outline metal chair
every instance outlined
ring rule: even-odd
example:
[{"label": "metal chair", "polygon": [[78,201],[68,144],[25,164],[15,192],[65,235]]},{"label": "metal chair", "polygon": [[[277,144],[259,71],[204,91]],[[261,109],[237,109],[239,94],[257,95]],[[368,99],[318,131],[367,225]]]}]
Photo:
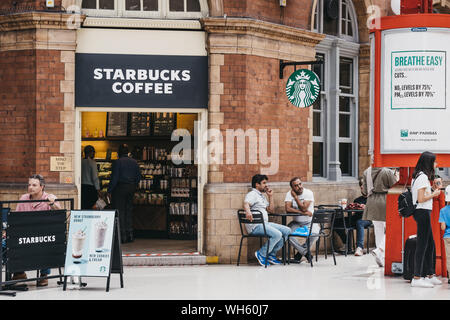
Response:
[{"label": "metal chair", "polygon": [[[288,251],[287,260],[289,265],[290,259],[290,237],[301,237],[306,238],[307,248],[307,252],[309,256],[311,254],[310,249],[310,236],[318,236],[316,244],[316,263],[318,260],[318,255],[320,244],[320,239],[324,237],[325,257],[326,260],[327,256],[327,248],[326,239],[332,236],[333,232],[333,228],[335,216],[335,211],[328,209],[316,209],[313,214],[311,222],[309,228],[309,234],[306,236],[302,236],[294,234],[290,234],[288,237]],[[312,234],[312,228],[313,224],[320,224],[320,229],[318,234]],[[331,241],[331,246],[334,263],[336,266],[336,260],[334,252],[333,241]],[[313,268],[313,259],[311,259],[310,263]]]},{"label": "metal chair", "polygon": [[[265,264],[265,268],[267,268],[269,252],[267,251],[269,250],[270,238],[267,234],[265,225],[263,215],[260,211],[256,210],[251,211],[253,215],[253,220],[251,221],[246,218],[245,210],[240,209],[237,212],[241,233],[241,237],[237,262],[237,266],[239,266],[240,259],[243,239],[246,238],[260,238],[260,246],[262,246],[262,238],[267,238],[267,250]],[[244,231],[243,224],[263,224],[264,235],[258,235],[248,234]]]},{"label": "metal chair", "polygon": [[[319,205],[318,208],[321,209],[331,209],[335,210],[336,214],[335,215],[335,223],[339,218],[339,221],[342,221],[342,225],[338,225],[334,224],[333,231],[339,230],[343,230],[346,236],[345,251],[344,253],[346,257],[349,250],[349,245],[350,243],[352,247],[352,251],[354,251],[354,247],[355,245],[354,240],[353,233],[355,229],[354,227],[347,225],[346,219],[344,215],[344,209],[339,205],[330,205],[324,204],[326,205]],[[332,242],[333,244],[333,239]]]}]

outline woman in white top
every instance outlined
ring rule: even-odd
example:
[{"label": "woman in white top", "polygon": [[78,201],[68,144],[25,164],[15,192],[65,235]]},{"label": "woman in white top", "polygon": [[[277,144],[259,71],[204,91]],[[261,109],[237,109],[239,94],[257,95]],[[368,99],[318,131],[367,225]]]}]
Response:
[{"label": "woman in white top", "polygon": [[433,198],[439,196],[440,191],[433,181],[433,190],[429,181],[435,179],[434,174],[436,166],[437,168],[436,157],[432,152],[425,152],[420,155],[413,174],[412,188],[411,188],[413,203],[417,204],[413,215],[417,225],[417,242],[414,263],[414,277],[411,282],[411,286],[416,287],[423,287],[430,288],[442,283],[435,275],[435,245],[432,232],[430,216],[432,210]]}]

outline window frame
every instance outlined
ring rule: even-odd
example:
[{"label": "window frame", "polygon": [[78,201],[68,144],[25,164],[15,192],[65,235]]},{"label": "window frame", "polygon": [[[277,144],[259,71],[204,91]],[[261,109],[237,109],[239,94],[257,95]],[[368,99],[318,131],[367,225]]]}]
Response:
[{"label": "window frame", "polygon": [[312,110],[313,114],[316,113],[320,113],[320,136],[314,136],[314,130],[312,136],[312,143],[322,143],[322,164],[323,171],[322,175],[315,175],[312,167],[313,177],[316,178],[322,178],[327,176],[327,153],[328,143],[327,139],[328,133],[328,122],[327,117],[328,99],[327,95],[328,89],[328,81],[329,77],[328,66],[328,53],[324,52],[316,52],[316,58],[320,55],[324,62],[322,65],[323,67],[323,73],[322,78],[326,78],[324,83],[321,78],[320,105],[320,111]]},{"label": "window frame", "polygon": [[[355,42],[359,41],[358,37],[357,18],[355,9],[352,0],[336,0],[339,1],[338,29],[338,36],[328,35],[340,38],[350,41]],[[325,0],[314,0],[313,6],[312,17],[311,30],[318,33],[323,33],[324,3]],[[353,36],[349,36],[342,33],[342,23],[343,19],[342,10],[342,3],[345,2],[348,15],[348,17],[350,20],[353,32]],[[347,31],[347,25],[346,28]]]},{"label": "window frame", "polygon": [[[89,17],[103,17],[126,18],[142,18],[165,19],[181,20],[198,19],[208,16],[209,12],[207,0],[199,0],[200,8],[200,12],[173,12],[169,11],[169,0],[158,0],[158,11],[137,11],[125,10],[125,0],[114,0],[114,10],[88,9],[82,8],[82,0],[78,0],[81,12]],[[184,0],[184,8],[187,9],[187,0]],[[96,0],[97,7],[98,9],[100,0]]]},{"label": "window frame", "polygon": [[[316,54],[321,54],[324,58],[324,75],[325,79],[321,93],[322,106],[321,113],[321,120],[323,125],[321,128],[321,136],[314,136],[314,130],[313,133],[312,142],[323,142],[323,175],[319,176],[313,172],[313,181],[352,181],[358,177],[359,131],[358,121],[359,117],[359,103],[358,99],[359,87],[359,53],[358,32],[356,16],[353,4],[351,0],[340,0],[339,3],[339,36],[327,34],[323,40],[316,46]],[[343,113],[350,114],[350,133],[349,137],[339,137],[339,109],[340,97],[346,97],[350,99],[350,111]],[[339,153],[340,143],[352,143],[351,169],[350,174],[343,174],[341,170],[339,175],[335,173],[336,162],[340,160]],[[347,93],[341,92],[340,79],[340,58],[352,59],[352,93]],[[313,22],[311,26],[312,30],[318,32],[323,30],[323,10],[324,0],[314,0],[312,11]],[[353,36],[342,35],[342,2],[345,1],[348,15],[352,20]]]},{"label": "window frame", "polygon": [[[337,116],[338,133],[337,140],[338,147],[337,148],[338,152],[337,159],[341,158],[340,157],[339,152],[339,143],[352,143],[352,171],[350,175],[346,174],[341,174],[344,176],[357,177],[358,172],[357,168],[358,168],[358,122],[358,107],[357,101],[358,101],[356,92],[358,92],[358,81],[354,81],[359,78],[357,72],[358,68],[358,56],[350,56],[345,54],[341,54],[338,58],[351,59],[352,61],[352,81],[351,85],[352,89],[352,93],[342,93],[339,87],[338,94],[338,98],[342,97],[349,98],[350,102],[350,107],[348,112],[340,111],[339,106],[336,106]],[[339,134],[340,125],[339,116],[341,114],[350,115],[349,123],[350,127],[349,137],[341,137]],[[339,85],[340,88],[340,82]]]},{"label": "window frame", "polygon": [[[82,8],[82,0],[79,1],[81,12],[82,13],[88,16],[97,17],[105,17],[118,16],[118,1],[120,0],[113,0],[114,2],[114,10],[96,9],[86,9]],[[96,6],[98,9],[99,5],[99,1],[101,0],[96,0]]]},{"label": "window frame", "polygon": [[[162,0],[158,0],[158,11],[144,11],[142,10],[138,11],[126,10],[125,7],[126,0],[119,0],[119,12],[123,13],[122,14],[121,17],[128,18],[161,18],[161,12],[165,9],[161,6]],[[143,0],[140,0],[141,4],[141,8],[142,8]]]}]

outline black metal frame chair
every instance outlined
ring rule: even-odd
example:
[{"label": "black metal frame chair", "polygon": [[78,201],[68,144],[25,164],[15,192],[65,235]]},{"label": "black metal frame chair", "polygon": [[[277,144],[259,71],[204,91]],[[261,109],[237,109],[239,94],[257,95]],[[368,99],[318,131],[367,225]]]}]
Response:
[{"label": "black metal frame chair", "polygon": [[[260,246],[262,246],[262,238],[267,238],[267,250],[265,264],[265,268],[267,268],[268,262],[267,258],[269,254],[268,249],[269,251],[270,238],[267,234],[263,215],[260,211],[256,210],[251,210],[253,216],[253,220],[251,221],[246,218],[245,210],[240,209],[237,212],[241,233],[241,237],[237,262],[237,266],[239,266],[242,246],[243,238],[259,238],[260,242]],[[248,234],[244,231],[243,224],[263,224],[264,235],[258,235]]]},{"label": "black metal frame chair", "polygon": [[[343,208],[339,205],[330,205],[324,204],[326,205],[319,205],[318,208],[321,209],[331,209],[335,210],[336,214],[334,219],[342,219],[342,226],[334,226],[333,231],[340,230],[344,230],[346,236],[345,251],[344,253],[346,257],[349,250],[349,241],[351,238],[352,251],[354,251],[355,247],[354,239],[355,239],[354,235],[353,235],[355,228],[351,226],[347,226],[345,214],[344,216],[344,208]],[[332,238],[332,242],[333,244],[333,240]]]},{"label": "black metal frame chair", "polygon": [[[333,228],[335,216],[335,211],[328,209],[315,209],[312,218],[311,222],[309,226],[309,232],[308,236],[303,236],[292,234],[288,235],[288,249],[287,260],[289,265],[290,259],[290,241],[289,241],[291,237],[299,237],[306,238],[307,248],[309,256],[311,254],[310,247],[310,239],[311,235],[318,236],[316,244],[316,263],[318,260],[318,255],[320,244],[320,239],[324,237],[325,257],[326,260],[327,256],[327,248],[326,239],[332,236],[333,232]],[[312,227],[315,223],[320,225],[320,229],[318,234],[312,234]],[[335,256],[334,251],[333,241],[331,239],[331,246],[334,263],[336,266],[336,260]],[[310,263],[313,268],[313,259],[311,259]]]}]

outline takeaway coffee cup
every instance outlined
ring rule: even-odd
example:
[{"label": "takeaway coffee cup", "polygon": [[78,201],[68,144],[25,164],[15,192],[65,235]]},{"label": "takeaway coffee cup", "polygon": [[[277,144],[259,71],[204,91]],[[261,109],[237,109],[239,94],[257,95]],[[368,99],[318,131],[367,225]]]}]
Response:
[{"label": "takeaway coffee cup", "polygon": [[73,233],[72,238],[72,257],[76,259],[80,259],[82,256],[83,252],[83,248],[86,237],[86,233],[81,230],[76,231],[78,232]]},{"label": "takeaway coffee cup", "polygon": [[340,199],[339,203],[342,208],[345,209],[347,205],[347,199],[345,198],[341,199]]},{"label": "takeaway coffee cup", "polygon": [[95,224],[95,247],[97,252],[101,252],[103,249],[106,231],[107,231],[107,225],[105,222],[101,221]]}]

